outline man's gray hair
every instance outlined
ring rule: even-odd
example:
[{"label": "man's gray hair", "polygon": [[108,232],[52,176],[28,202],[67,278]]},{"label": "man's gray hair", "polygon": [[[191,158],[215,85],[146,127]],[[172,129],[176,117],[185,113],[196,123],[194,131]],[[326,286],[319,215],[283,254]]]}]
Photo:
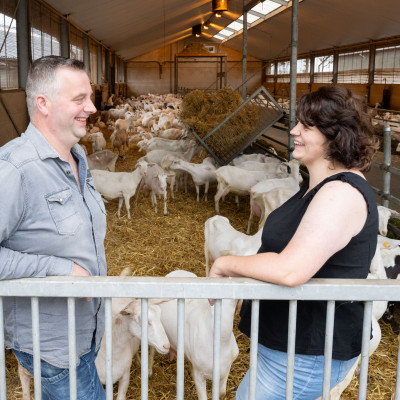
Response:
[{"label": "man's gray hair", "polygon": [[60,89],[59,84],[59,80],[56,75],[59,68],[66,68],[85,72],[85,67],[84,63],[78,60],[57,56],[45,56],[34,61],[32,64],[28,74],[26,88],[26,98],[29,115],[31,118],[35,115],[36,109],[36,97],[41,94],[52,100],[56,98]]}]

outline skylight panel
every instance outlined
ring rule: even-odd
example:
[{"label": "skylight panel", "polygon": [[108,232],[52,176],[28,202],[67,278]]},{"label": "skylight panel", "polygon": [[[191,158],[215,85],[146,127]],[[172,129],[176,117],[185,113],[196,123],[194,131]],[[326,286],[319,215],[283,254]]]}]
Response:
[{"label": "skylight panel", "polygon": [[[247,23],[250,24],[260,19],[260,18],[254,15],[248,13],[247,16]],[[239,20],[243,21],[243,14],[240,18],[239,16]]]},{"label": "skylight panel", "polygon": [[243,21],[239,21],[237,20],[235,21],[234,21],[230,24],[226,27],[228,27],[235,30],[236,31],[242,30],[243,28]]},{"label": "skylight panel", "polygon": [[252,10],[264,15],[264,16],[280,7],[281,7],[281,5],[272,1],[268,0],[267,0],[262,3],[258,3],[257,5],[252,8]]},{"label": "skylight panel", "polygon": [[217,39],[222,40],[227,39],[225,37],[221,36],[218,34],[214,35],[213,37]]},{"label": "skylight panel", "polygon": [[219,33],[223,35],[228,37],[234,34],[236,32],[226,29],[224,29],[219,32]]}]

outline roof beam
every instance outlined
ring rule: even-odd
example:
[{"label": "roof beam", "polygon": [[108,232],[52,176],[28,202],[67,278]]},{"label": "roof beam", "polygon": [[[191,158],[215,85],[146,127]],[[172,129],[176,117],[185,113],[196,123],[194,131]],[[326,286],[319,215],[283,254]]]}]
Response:
[{"label": "roof beam", "polygon": [[282,0],[269,0],[276,3],[277,3],[281,5],[286,6],[288,5],[288,1]]}]

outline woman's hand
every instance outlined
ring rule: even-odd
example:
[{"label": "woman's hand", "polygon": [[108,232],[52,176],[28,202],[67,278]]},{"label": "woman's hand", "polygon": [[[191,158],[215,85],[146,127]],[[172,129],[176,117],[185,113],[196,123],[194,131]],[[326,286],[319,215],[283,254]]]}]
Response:
[{"label": "woman's hand", "polygon": [[218,258],[214,261],[209,273],[209,277],[214,277],[219,278],[223,277],[227,277],[230,276],[226,273],[225,268],[227,256],[223,256]]},{"label": "woman's hand", "polygon": [[[213,278],[220,278],[229,276],[224,273],[224,262],[226,257],[218,257],[214,262],[210,270],[209,275],[208,277]],[[209,303],[212,307],[215,303],[215,299],[209,299]]]}]

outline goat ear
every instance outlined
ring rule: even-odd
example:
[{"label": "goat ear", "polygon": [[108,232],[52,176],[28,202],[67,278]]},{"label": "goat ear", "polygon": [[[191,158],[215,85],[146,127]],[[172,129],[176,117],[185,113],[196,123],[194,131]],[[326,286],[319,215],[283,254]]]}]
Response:
[{"label": "goat ear", "polygon": [[120,312],[121,315],[131,316],[132,317],[140,313],[141,309],[140,301],[136,300],[132,300],[124,309],[123,308]]}]

